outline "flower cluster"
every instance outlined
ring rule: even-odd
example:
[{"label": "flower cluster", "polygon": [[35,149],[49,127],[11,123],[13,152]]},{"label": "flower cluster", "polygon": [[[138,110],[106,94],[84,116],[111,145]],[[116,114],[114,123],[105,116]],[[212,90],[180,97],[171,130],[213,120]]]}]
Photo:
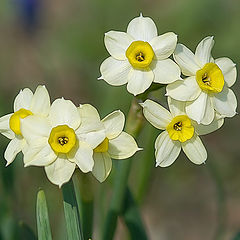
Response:
[{"label": "flower cluster", "polygon": [[[179,155],[181,148],[192,162],[199,164],[203,163],[207,157],[207,152],[199,137],[199,136],[213,132],[223,125],[225,117],[232,117],[236,114],[237,100],[233,92],[230,88],[236,81],[237,71],[234,63],[230,59],[225,57],[216,59],[212,57],[211,52],[214,42],[213,37],[206,37],[199,43],[196,49],[195,54],[182,44],[177,44],[177,35],[171,32],[158,36],[156,27],[152,19],[141,15],[132,20],[127,27],[127,33],[123,32],[111,31],[106,33],[104,41],[107,49],[111,56],[102,63],[100,68],[101,76],[99,79],[103,79],[108,83],[115,86],[123,85],[127,83],[127,90],[134,95],[140,94],[149,88],[152,82],[157,83],[166,84],[166,95],[168,98],[168,104],[170,112],[157,103],[147,99],[142,105],[145,118],[154,126],[159,129],[164,130],[157,138],[155,144],[156,165],[164,167],[171,165]],[[173,54],[174,61],[169,58]]]},{"label": "flower cluster", "polygon": [[4,155],[8,165],[13,162],[17,154],[22,151],[24,156],[24,166],[41,166],[45,168],[46,175],[50,181],[60,187],[65,183],[69,181],[76,167],[85,173],[92,171],[93,175],[101,182],[105,180],[111,171],[112,163],[111,158],[118,159],[124,159],[130,157],[139,149],[133,137],[123,131],[125,120],[124,114],[120,111],[115,111],[101,120],[97,110],[92,106],[88,104],[84,104],[77,107],[69,100],[61,98],[57,99],[51,104],[48,92],[44,86],[38,86],[34,94],[29,88],[22,89],[16,97],[14,103],[14,113],[9,114],[0,118],[0,133],[11,140],[7,147]]}]

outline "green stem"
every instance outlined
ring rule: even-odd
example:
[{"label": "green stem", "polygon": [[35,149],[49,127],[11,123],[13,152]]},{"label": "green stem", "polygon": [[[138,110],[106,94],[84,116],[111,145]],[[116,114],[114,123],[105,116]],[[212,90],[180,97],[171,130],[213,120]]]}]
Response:
[{"label": "green stem", "polygon": [[[102,240],[109,240],[113,239],[113,238],[117,224],[117,219],[121,212],[123,208],[123,204],[126,192],[126,188],[130,171],[132,160],[128,159],[129,160],[119,161],[118,163],[118,167],[114,181],[112,197],[109,209],[106,218],[105,224],[104,224]],[[127,132],[136,138],[139,134],[143,126],[143,122],[142,110],[135,98],[132,102],[127,119],[126,126],[126,132]]]},{"label": "green stem", "polygon": [[85,174],[80,172],[81,171],[75,171],[73,178],[74,187],[77,201],[80,213],[81,223],[84,239],[88,239],[87,240],[92,238],[93,222],[93,211],[94,203],[93,199],[94,199],[93,195],[92,182],[92,178],[90,178],[89,174]]},{"label": "green stem", "polygon": [[67,183],[62,186],[63,202],[64,207],[65,219],[67,231],[68,240],[78,239],[79,240],[84,240],[83,235],[81,229],[80,219],[78,206],[75,194],[74,192],[74,188],[72,180],[71,181]]}]

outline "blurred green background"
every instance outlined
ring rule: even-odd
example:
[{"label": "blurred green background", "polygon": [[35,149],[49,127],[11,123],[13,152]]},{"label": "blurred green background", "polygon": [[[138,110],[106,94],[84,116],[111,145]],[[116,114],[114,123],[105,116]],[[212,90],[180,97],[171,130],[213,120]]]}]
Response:
[{"label": "blurred green background", "polygon": [[[102,117],[116,109],[120,109],[127,115],[132,97],[126,90],[126,86],[118,87],[109,86],[103,81],[98,81],[100,64],[108,55],[103,42],[104,33],[110,30],[125,31],[130,20],[142,12],[144,16],[150,16],[157,24],[159,35],[172,30],[178,35],[179,41],[194,50],[199,41],[209,35],[215,36],[215,45],[213,51],[213,58],[228,56],[238,65],[240,53],[240,2],[236,0],[142,0],[138,1],[120,0],[68,0],[1,0],[0,8],[0,116],[12,112],[13,100],[21,88],[28,87],[34,90],[40,84],[45,84],[49,91],[52,100],[62,96],[76,103],[90,103],[97,107]],[[221,130],[203,138],[208,154],[207,164],[199,166],[194,165],[182,154],[170,168],[155,168],[153,143],[158,133],[148,122],[138,142],[145,150],[135,155],[129,182],[132,190],[141,208],[141,212],[149,235],[152,240],[168,239],[173,240],[192,240],[233,239],[240,230],[240,144],[239,137],[240,121],[238,115],[231,119],[227,119]],[[3,156],[8,140],[0,136],[0,240],[22,239],[19,223],[24,222],[36,232],[35,208],[36,194],[40,187],[45,190],[48,202],[50,218],[54,239],[66,239],[65,233],[61,191],[47,180],[43,169],[35,167],[23,168],[21,155],[6,169]],[[103,185],[93,179],[96,199],[95,204],[96,210],[93,239],[99,239],[99,231],[111,191],[113,171],[111,175]],[[116,236],[118,240],[127,238],[124,223],[120,221]],[[165,105],[164,89],[154,93],[154,98],[162,98]],[[239,100],[239,78],[233,88]]]}]

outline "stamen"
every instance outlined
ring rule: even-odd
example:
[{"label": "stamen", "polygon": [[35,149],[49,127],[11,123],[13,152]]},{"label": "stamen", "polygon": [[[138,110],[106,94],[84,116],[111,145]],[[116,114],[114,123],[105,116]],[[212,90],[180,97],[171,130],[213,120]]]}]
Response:
[{"label": "stamen", "polygon": [[176,123],[175,122],[174,126],[173,126],[176,131],[181,131],[182,129],[182,122],[180,121]]},{"label": "stamen", "polygon": [[67,144],[69,140],[68,137],[59,137],[58,140],[59,144],[63,146],[63,145]]},{"label": "stamen", "polygon": [[208,73],[204,73],[202,77],[202,82],[205,84],[210,86],[211,84],[210,83],[210,79],[207,74]]},{"label": "stamen", "polygon": [[145,60],[144,56],[142,52],[141,52],[137,55],[136,56],[136,60],[140,62],[144,61]]}]

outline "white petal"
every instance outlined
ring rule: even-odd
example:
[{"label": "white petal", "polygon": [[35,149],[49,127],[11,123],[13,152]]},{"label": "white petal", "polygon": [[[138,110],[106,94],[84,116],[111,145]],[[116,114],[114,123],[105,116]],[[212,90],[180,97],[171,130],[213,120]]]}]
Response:
[{"label": "white petal", "polygon": [[127,28],[127,33],[129,34],[137,40],[148,41],[148,42],[152,40],[153,38],[157,36],[157,29],[155,24],[152,19],[148,17],[143,17],[141,14],[140,16],[133,19],[129,24]]},{"label": "white petal", "polygon": [[221,114],[222,117],[232,117],[236,114],[237,102],[236,96],[232,90],[225,86],[224,87],[221,93],[216,94],[213,100],[214,107],[217,112]]},{"label": "white petal", "polygon": [[93,149],[99,145],[105,138],[106,137],[105,130],[104,126],[100,119],[99,115],[96,109],[92,106],[88,104],[84,104],[79,107],[79,111],[82,121],[79,127],[75,132],[79,140],[88,143]]},{"label": "white petal", "polygon": [[135,96],[142,93],[147,89],[149,88],[153,81],[154,77],[154,75],[152,71],[150,70],[140,70],[134,69],[132,68],[128,75],[128,79],[127,90]]},{"label": "white petal", "polygon": [[221,119],[215,119],[208,125],[198,124],[194,125],[194,127],[198,135],[204,135],[208,134],[217,130],[222,126],[224,122],[224,118],[219,118]]},{"label": "white petal", "polygon": [[195,52],[195,58],[196,60],[202,67],[207,63],[211,62],[211,51],[214,44],[214,42],[213,37],[209,37],[204,38],[198,45]]},{"label": "white petal", "polygon": [[10,129],[9,122],[11,115],[12,117],[12,112],[11,114],[8,114],[0,118],[0,133],[10,139],[13,139],[15,136],[14,132]]},{"label": "white petal", "polygon": [[22,90],[21,89],[18,95],[16,97],[14,101],[14,112],[15,112],[22,108],[27,109],[31,108],[30,107],[31,102],[33,95],[32,91],[30,89],[26,88]]},{"label": "white petal", "polygon": [[205,112],[203,119],[202,118],[201,123],[205,125],[209,125],[213,120],[215,116],[215,113],[212,101],[212,97],[208,96],[206,101],[206,105]]},{"label": "white petal", "polygon": [[150,100],[146,100],[141,106],[143,107],[143,113],[145,118],[155,127],[159,129],[165,129],[172,119],[172,116],[168,110],[167,110],[159,104]]},{"label": "white petal", "polygon": [[168,167],[169,166],[175,161],[179,154],[181,150],[181,146],[179,141],[175,141],[171,140],[169,136],[167,131],[164,131],[158,136],[155,143],[156,153],[156,166],[164,167]]},{"label": "white petal", "polygon": [[48,178],[52,183],[57,185],[60,187],[65,183],[69,181],[75,169],[76,164],[71,162],[67,159],[66,155],[62,154],[58,156],[58,158],[53,163],[48,166],[45,167],[46,174]]},{"label": "white petal", "polygon": [[188,49],[188,48],[181,44],[177,44],[176,48],[173,55],[174,57],[174,59],[180,67],[182,71],[183,74],[187,76],[194,76],[199,69],[201,68],[195,60],[195,57],[191,50]]},{"label": "white petal", "polygon": [[168,33],[163,34],[154,38],[150,41],[150,45],[151,45],[158,60],[162,60],[168,58],[174,51],[176,47],[177,41],[177,36],[176,34],[172,32],[168,32]]},{"label": "white petal", "polygon": [[94,166],[92,172],[92,173],[99,182],[104,182],[110,173],[112,168],[112,161],[108,153],[107,152],[105,153],[94,153],[93,157],[94,159]]},{"label": "white petal", "polygon": [[119,110],[117,111],[115,111],[106,116],[102,121],[103,124],[105,128],[106,133],[106,137],[109,139],[111,139],[117,137],[123,130],[125,121],[125,117],[123,113]]},{"label": "white petal", "polygon": [[78,109],[80,114],[82,124],[84,121],[84,123],[89,122],[87,123],[92,122],[94,122],[92,123],[98,122],[100,121],[100,117],[98,112],[96,108],[89,104],[83,104],[82,106],[82,103]]},{"label": "white petal", "polygon": [[46,86],[38,86],[32,98],[30,109],[34,114],[37,114],[42,116],[46,116],[49,114],[50,106],[50,98],[47,89],[44,87]]},{"label": "white petal", "polygon": [[48,122],[47,118],[31,115],[21,120],[21,132],[24,137],[29,144],[30,144],[37,139],[41,137],[45,137],[48,138],[50,133],[51,129],[50,123]]},{"label": "white petal", "polygon": [[194,100],[200,95],[201,91],[201,90],[195,78],[195,76],[191,77],[188,77],[183,80],[180,80],[170,84],[166,86],[166,95],[169,96],[174,99],[181,101],[192,101]]},{"label": "white petal", "polygon": [[105,37],[104,39],[105,45],[109,53],[115,58],[119,60],[123,60],[127,59],[126,56],[126,51],[134,39],[128,34],[124,32],[112,31],[108,31],[110,32],[105,33]]},{"label": "white petal", "polygon": [[7,166],[13,162],[16,156],[22,149],[24,145],[25,141],[22,139],[15,138],[11,140],[8,145],[5,151],[4,156],[7,162]]},{"label": "white petal", "polygon": [[71,128],[76,129],[79,127],[81,121],[79,112],[77,108],[70,100],[66,100],[62,98],[63,99],[57,99],[53,102],[50,110],[49,117],[51,124],[54,127],[60,125],[67,125]]},{"label": "white petal", "polygon": [[168,104],[170,111],[172,115],[172,117],[175,117],[181,115],[186,115],[185,109],[186,103],[187,102],[179,101],[178,101],[170,97],[168,97],[167,100],[168,100]]},{"label": "white petal", "polygon": [[46,166],[50,164],[54,161],[56,160],[57,156],[48,143],[48,138],[40,138],[35,140],[29,144],[27,151],[24,154],[24,161],[25,167],[30,166]]},{"label": "white petal", "polygon": [[179,66],[173,61],[170,59],[164,59],[166,60],[153,61],[151,65],[151,68],[154,74],[154,80],[153,80],[155,83],[168,84],[176,81],[177,80],[181,79],[180,75],[181,73]]},{"label": "white petal", "polygon": [[235,83],[237,76],[236,64],[230,59],[225,57],[223,57],[215,60],[215,63],[218,65],[222,72],[224,76],[224,79],[228,86],[229,87],[230,87]]},{"label": "white petal", "polygon": [[108,153],[109,153],[111,158],[118,159],[123,159],[128,158],[135,154],[135,152],[139,150],[138,146],[137,146],[136,142],[133,137],[125,132],[122,132],[119,136],[113,139],[109,140],[109,146]]},{"label": "white petal", "polygon": [[187,142],[182,143],[182,148],[186,155],[190,160],[191,161],[196,164],[201,164],[206,161],[207,157],[207,152],[200,138],[195,134],[191,139],[186,141]]},{"label": "white petal", "polygon": [[[75,162],[81,170],[81,171],[85,173],[91,171],[92,171],[94,165],[93,154],[93,149],[87,144],[83,142],[79,142],[79,146],[76,152],[74,157],[75,161]],[[70,155],[69,157],[71,157]],[[71,156],[71,153],[70,154]]]},{"label": "white petal", "polygon": [[128,60],[117,60],[112,57],[108,57],[108,58],[104,60],[100,67],[100,71],[102,76],[98,79],[103,79],[109,84],[114,86],[118,86],[123,85],[127,83],[127,77],[129,73],[131,68],[132,68]]},{"label": "white petal", "polygon": [[189,117],[194,120],[198,122],[199,123],[201,122],[204,116],[207,102],[208,95],[204,92],[201,92],[201,93],[197,99],[191,102],[187,102],[186,105],[186,112]]}]

